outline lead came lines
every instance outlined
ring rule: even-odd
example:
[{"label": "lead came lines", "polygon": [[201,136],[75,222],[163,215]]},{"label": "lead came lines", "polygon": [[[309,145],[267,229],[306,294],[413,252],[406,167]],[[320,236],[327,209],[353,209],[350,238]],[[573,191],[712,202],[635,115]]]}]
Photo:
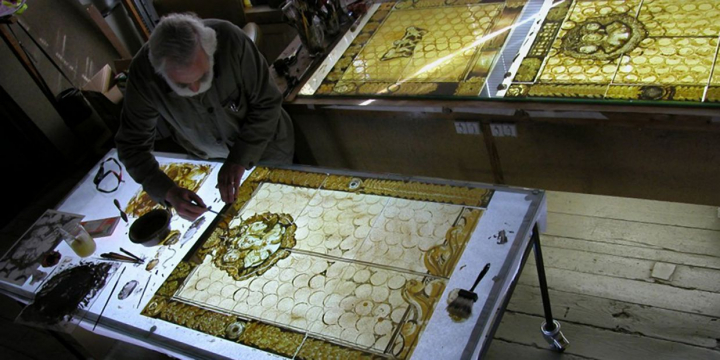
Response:
[{"label": "lead came lines", "polygon": [[[297,214],[297,246],[290,250],[290,256],[281,260],[261,276],[236,282],[221,270],[215,269],[207,258],[187,280],[177,297],[191,303],[318,335],[378,353],[395,348],[398,352],[406,345],[398,335],[400,326],[408,315],[408,305],[401,293],[407,281],[413,279],[422,283],[424,278],[442,279],[428,274],[422,263],[424,251],[445,241],[445,232],[458,222],[463,210],[463,206],[377,196],[263,183],[239,215],[246,219],[255,214],[269,211]],[[399,255],[389,249],[404,249]]]}]

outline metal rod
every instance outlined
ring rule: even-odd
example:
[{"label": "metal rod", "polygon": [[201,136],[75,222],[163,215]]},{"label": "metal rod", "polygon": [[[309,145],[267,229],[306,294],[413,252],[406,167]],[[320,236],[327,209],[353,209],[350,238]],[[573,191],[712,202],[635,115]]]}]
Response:
[{"label": "metal rod", "polygon": [[141,304],[144,297],[144,295],[151,279],[152,279],[152,275],[150,275],[142,292],[141,297],[138,302],[137,308],[139,308]]},{"label": "metal rod", "polygon": [[546,323],[546,329],[544,330],[550,331],[554,330],[555,326],[553,319],[545,272],[543,258],[541,249],[539,232],[537,224],[534,224],[532,232],[532,239],[534,250],[538,276],[542,299]]}]

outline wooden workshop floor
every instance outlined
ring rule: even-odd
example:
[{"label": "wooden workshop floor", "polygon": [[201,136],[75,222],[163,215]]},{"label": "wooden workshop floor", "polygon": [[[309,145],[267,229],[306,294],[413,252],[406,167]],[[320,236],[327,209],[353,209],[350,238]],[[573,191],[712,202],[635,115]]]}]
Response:
[{"label": "wooden workshop floor", "polygon": [[[674,359],[720,359],[720,221],[717,207],[558,192],[548,192],[548,229],[541,237],[553,311],[571,345],[563,355],[549,350],[538,329],[542,321],[542,308],[534,262],[531,255],[489,351],[488,359]],[[12,323],[13,316],[2,316],[0,354],[9,354],[16,359],[43,359],[50,351],[57,358],[75,358],[71,354],[64,352],[62,346],[44,333]],[[160,354],[118,342],[103,351],[90,351],[104,353],[106,359],[139,359],[166,358]],[[20,224],[3,229],[3,243],[12,241],[7,228],[19,230]],[[665,268],[673,270],[669,277],[661,272]],[[27,216],[25,228],[33,223]]]},{"label": "wooden workshop floor", "polygon": [[563,355],[548,350],[539,330],[543,315],[535,265],[532,256],[526,265],[489,351],[489,359],[720,359],[720,221],[717,207],[558,192],[548,192],[548,227],[541,240],[553,312],[571,345]]}]

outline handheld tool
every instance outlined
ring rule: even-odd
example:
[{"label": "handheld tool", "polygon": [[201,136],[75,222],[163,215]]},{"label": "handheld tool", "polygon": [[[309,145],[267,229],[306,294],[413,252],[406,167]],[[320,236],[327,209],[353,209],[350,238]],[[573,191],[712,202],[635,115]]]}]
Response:
[{"label": "handheld tool", "polygon": [[114,199],[113,203],[120,212],[120,215],[124,222],[125,220],[126,224],[129,220],[127,214],[123,211],[121,206],[118,200],[116,199]]},{"label": "handheld tool", "polygon": [[471,313],[473,304],[478,300],[478,295],[473,291],[489,270],[490,263],[487,263],[478,276],[472,287],[468,290],[460,289],[457,298],[455,299],[448,305],[447,310],[451,317],[459,319],[468,319]]}]

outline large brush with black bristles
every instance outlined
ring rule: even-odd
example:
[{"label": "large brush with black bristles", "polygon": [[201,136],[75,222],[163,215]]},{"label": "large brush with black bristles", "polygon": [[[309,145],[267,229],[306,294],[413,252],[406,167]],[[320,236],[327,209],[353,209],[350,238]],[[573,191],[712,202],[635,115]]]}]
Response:
[{"label": "large brush with black bristles", "polygon": [[473,291],[489,270],[490,263],[487,263],[478,276],[470,290],[459,289],[457,297],[448,305],[447,310],[451,317],[455,319],[462,320],[469,318],[472,312],[473,305],[478,299],[478,295]]}]

